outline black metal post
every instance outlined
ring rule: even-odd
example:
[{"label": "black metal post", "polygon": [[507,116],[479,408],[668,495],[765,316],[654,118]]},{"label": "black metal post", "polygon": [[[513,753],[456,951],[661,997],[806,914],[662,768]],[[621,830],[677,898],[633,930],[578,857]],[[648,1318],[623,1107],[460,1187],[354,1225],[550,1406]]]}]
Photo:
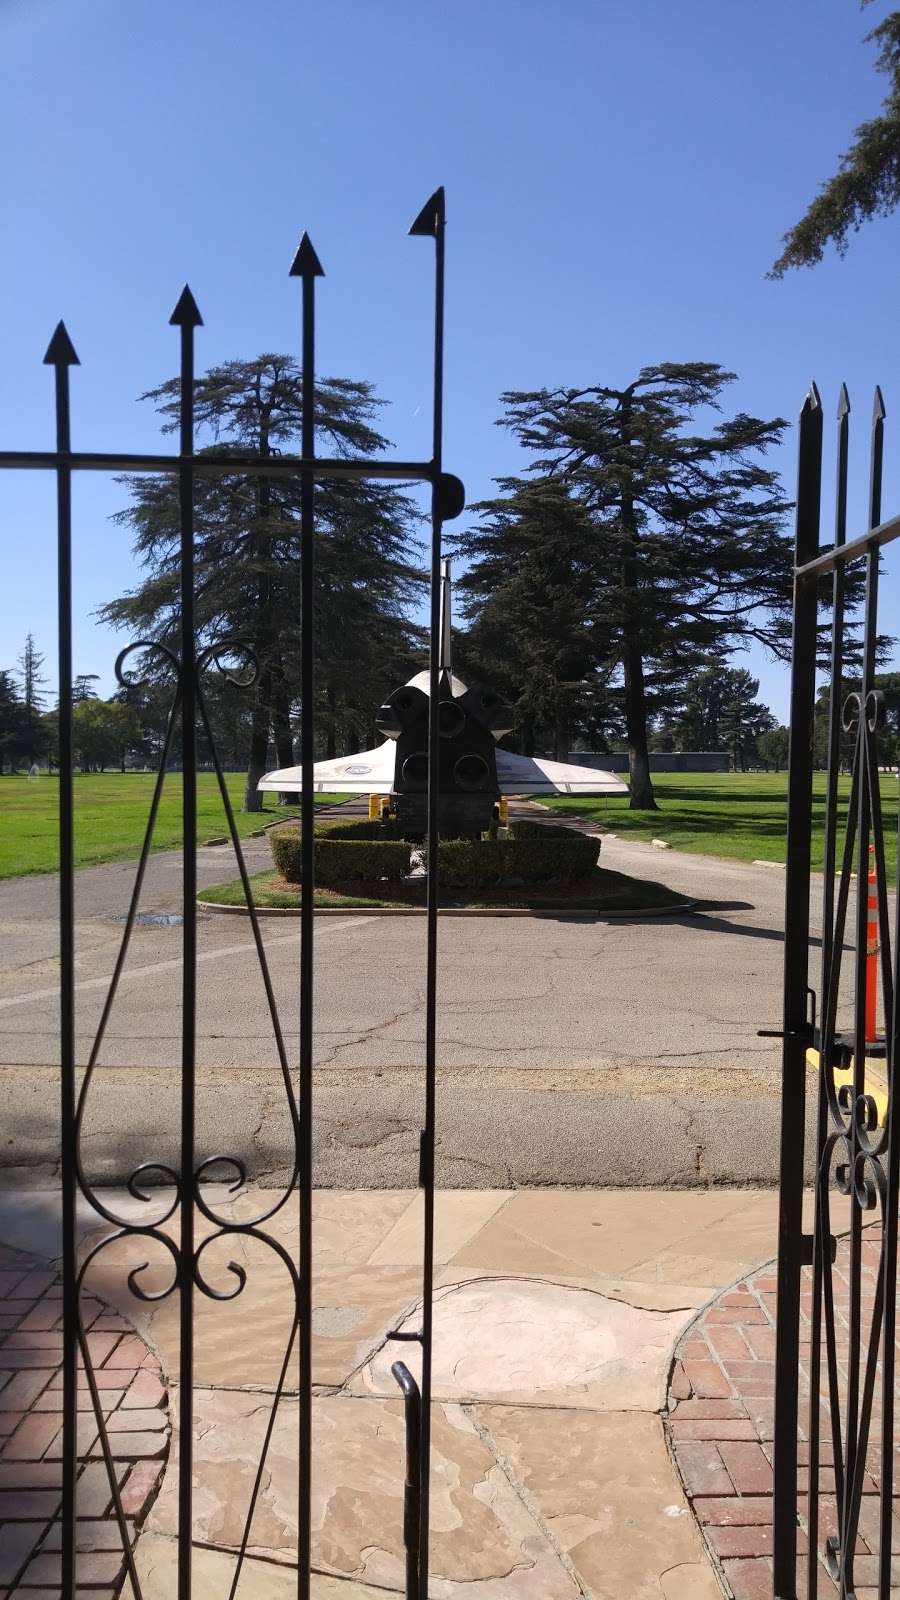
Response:
[{"label": "black metal post", "polygon": [[[782,1080],[775,1404],[773,1546],[775,1600],[796,1600],[798,1363],[804,1155],[806,1049],[811,1041],[808,1020],[808,926],[809,920],[812,763],[817,607],[816,585],[795,578],[794,596],[785,919]],[[798,568],[817,554],[819,539],[822,445],[822,409],[817,389],[813,384],[800,414],[795,540],[795,560]]]},{"label": "black metal post", "polygon": [[77,1459],[77,1362],[79,1321],[76,1270],[76,1198],[75,1127],[76,1105],[74,955],[74,814],[72,720],[72,528],[71,503],[69,367],[80,363],[63,322],[58,324],[43,361],[54,368],[56,417],[59,693],[59,832],[61,1176],[63,1289],[63,1419],[61,1584],[63,1600],[73,1600],[76,1578],[75,1530]]},{"label": "black metal post", "polygon": [[[833,1028],[829,1027],[834,918],[838,778],[840,767],[845,567],[836,564],[833,575],[828,754],[824,843],[818,1094],[816,1149],[816,1190],[813,1241],[813,1289],[810,1322],[810,1390],[808,1423],[809,1477],[807,1498],[808,1562],[808,1600],[814,1600],[818,1584],[817,1563],[819,1494],[821,1337],[823,1278],[830,1239],[828,1194],[829,1172],[819,1173],[828,1122],[828,1098],[826,1090],[827,1055],[833,1048]],[[846,386],[842,384],[838,408],[835,520],[835,548],[846,543],[850,401]]]},{"label": "black metal post", "polygon": [[[896,1096],[898,1050],[900,1046],[900,885],[899,881],[895,891],[895,915],[893,953],[894,968],[893,1001],[890,1015],[885,1017],[888,1096],[884,1238],[885,1299],[882,1356],[882,1401],[878,1600],[890,1600],[893,1574],[894,1471],[895,1429],[894,1405],[896,1358],[895,1348],[898,1253],[898,1183],[900,1179],[900,1124]],[[897,859],[900,863],[900,821],[898,817]]]},{"label": "black metal post", "polygon": [[197,871],[196,638],[194,600],[193,456],[194,444],[194,329],[203,322],[189,289],[186,285],[169,322],[180,329],[181,362],[180,381],[180,466],[179,470],[182,751],[183,851],[183,921],[179,1284],[180,1306],[179,1353],[179,1481],[178,1600],[190,1600],[192,1572],[193,1393],[193,1335],[196,1082]]},{"label": "black metal post", "polygon": [[[312,1362],[311,1355],[312,1292],[312,1138],[314,931],[314,472],[311,466],[301,474],[301,867],[300,1042],[298,1153],[299,1216],[298,1369],[299,1448],[298,1453],[298,1600],[309,1600],[311,1547]],[[311,463],[315,452],[315,278],[324,274],[308,235],[304,233],[290,272],[302,279],[302,456]]]},{"label": "black metal post", "polygon": [[440,668],[442,496],[441,488],[442,454],[445,228],[445,196],[441,187],[429,199],[410,229],[410,235],[435,238],[434,372],[431,525],[429,704],[427,812],[427,833],[425,1112],[420,1149],[420,1182],[424,1196],[421,1424],[421,1489],[419,1505],[419,1598],[427,1600],[429,1567],[429,1526],[433,1311],[436,1084],[436,1050],[438,863],[439,704]]},{"label": "black metal post", "polygon": [[[856,1193],[855,1180],[859,1143],[857,1104],[865,1091],[868,882],[872,800],[868,783],[866,695],[873,682],[875,660],[879,551],[875,546],[867,553],[863,655],[858,729],[860,782],[858,787],[856,915],[855,926],[853,1108],[850,1133],[850,1238],[847,1382],[845,1433],[845,1468],[843,1505],[839,1508],[841,1536],[840,1559],[840,1597],[852,1594],[858,1500],[857,1475],[864,1465],[859,1459],[859,1407],[860,1401],[862,1212]],[[884,407],[880,389],[876,388],[872,422],[870,473],[869,528],[876,527],[880,519],[883,459]]]}]

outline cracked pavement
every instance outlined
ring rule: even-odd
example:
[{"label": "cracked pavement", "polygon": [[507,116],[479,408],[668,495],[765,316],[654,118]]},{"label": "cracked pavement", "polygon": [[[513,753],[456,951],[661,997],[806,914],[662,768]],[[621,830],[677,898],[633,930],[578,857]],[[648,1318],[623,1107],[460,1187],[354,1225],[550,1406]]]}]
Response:
[{"label": "cracked pavement", "polygon": [[[780,1018],[784,877],[781,871],[606,839],[604,864],[665,883],[704,906],[675,916],[588,921],[560,918],[446,918],[440,923],[438,1001],[440,1181],[456,1187],[555,1183],[649,1185],[774,1182],[777,1156],[780,1045],[756,1034]],[[423,1098],[425,941],[423,920],[349,913],[316,920],[316,1182],[341,1187],[399,1187],[414,1182]],[[241,1156],[258,1181],[276,1181],[291,1159],[291,1123],[250,926],[245,918],[204,913],[200,917],[198,977],[198,1129],[201,1156],[223,1151]],[[96,1178],[121,1179],[136,1162],[174,1154],[180,1062],[180,928],[137,926],[106,1031],[84,1121],[84,1148]],[[0,883],[0,1056],[6,1101],[0,1160],[7,1181],[40,1181],[53,1171],[46,1154],[57,1138],[57,1030],[56,879],[37,876]],[[134,866],[114,863],[76,875],[78,1060],[88,1060],[122,933]],[[260,924],[289,1061],[293,1071],[298,1055],[298,923],[272,917]],[[152,856],[140,909],[169,913],[180,909],[180,851]],[[202,848],[198,866],[201,886],[233,875],[229,849]],[[265,839],[245,845],[250,872],[269,865]]]}]

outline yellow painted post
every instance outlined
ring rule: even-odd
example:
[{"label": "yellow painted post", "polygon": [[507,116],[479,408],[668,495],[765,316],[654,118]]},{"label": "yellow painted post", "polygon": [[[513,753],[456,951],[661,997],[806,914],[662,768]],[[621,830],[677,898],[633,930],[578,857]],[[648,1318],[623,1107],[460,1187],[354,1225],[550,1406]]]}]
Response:
[{"label": "yellow painted post", "polygon": [[508,823],[509,802],[507,796],[501,796],[499,801],[498,816],[498,822],[505,827]]},{"label": "yellow painted post", "polygon": [[381,813],[381,796],[374,794],[370,794],[368,798],[368,818],[370,821],[379,820]]}]

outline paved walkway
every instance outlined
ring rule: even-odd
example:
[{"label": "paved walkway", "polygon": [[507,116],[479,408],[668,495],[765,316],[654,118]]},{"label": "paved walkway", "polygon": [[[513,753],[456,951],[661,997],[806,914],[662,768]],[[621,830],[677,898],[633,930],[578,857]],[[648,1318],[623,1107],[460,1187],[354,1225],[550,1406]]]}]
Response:
[{"label": "paved walkway", "polygon": [[[671,1381],[666,1427],[686,1490],[712,1556],[737,1600],[772,1600],[772,1477],[776,1280],[771,1268],[748,1276],[702,1312],[680,1341]],[[881,1418],[879,1377],[874,1406],[869,1458],[872,1469],[865,1474],[855,1561],[856,1600],[876,1600],[879,1502],[877,1457]],[[820,1417],[819,1544],[838,1530],[831,1447],[830,1412],[823,1402]],[[811,1271],[805,1268],[801,1312],[799,1487],[803,1496],[807,1487],[806,1421],[809,1402],[809,1313],[811,1302]],[[837,1327],[836,1342],[842,1390],[846,1381],[849,1240],[839,1239],[833,1275]],[[879,1253],[877,1240],[862,1245],[862,1321],[871,1315]],[[818,1594],[833,1597],[837,1592],[820,1560]],[[805,1554],[806,1500],[801,1499],[798,1550]]]},{"label": "paved walkway", "polygon": [[[434,1600],[770,1600],[776,1195],[743,1191],[467,1191],[437,1194],[432,1540]],[[415,1348],[385,1342],[389,1327],[418,1326],[422,1209],[417,1193],[324,1191],[316,1194],[314,1216],[314,1600],[373,1600],[402,1592],[403,1416],[389,1366],[400,1354],[414,1367]],[[231,1301],[196,1295],[194,1578],[200,1600],[222,1597],[232,1579],[292,1322],[284,1268],[272,1248],[242,1232],[220,1238],[201,1220],[203,1278],[216,1291],[235,1289],[235,1263],[247,1282]],[[27,1190],[0,1205],[0,1385],[0,1600],[58,1600],[60,1448],[60,1285],[56,1269],[37,1258],[58,1251],[56,1196]],[[149,1305],[130,1293],[127,1273],[148,1260],[141,1282],[152,1293],[172,1279],[169,1253],[145,1236],[109,1240],[91,1267],[83,1309],[144,1600],[170,1600],[175,1591],[177,1430],[170,1446],[167,1382],[178,1376],[178,1304],[172,1294]],[[290,1362],[249,1533],[237,1600],[292,1600],[296,1536],[296,1386]],[[78,1590],[89,1600],[132,1599],[87,1392],[81,1391]],[[865,1479],[857,1564],[857,1600],[874,1600],[877,1475]],[[272,1190],[207,1187],[212,1208],[245,1226],[275,1202]],[[120,1191],[103,1195],[122,1219],[146,1223],[166,1209],[164,1193],[145,1204]],[[845,1356],[848,1244],[840,1238],[835,1273],[839,1361]],[[836,1528],[827,1430],[823,1430],[820,1538]],[[294,1200],[262,1229],[292,1251],[297,1241]],[[808,1293],[802,1302],[801,1405],[808,1392]],[[864,1313],[873,1291],[876,1244],[864,1245]],[[92,1243],[110,1234],[83,1213],[80,1233]],[[835,1588],[821,1566],[818,1594],[833,1597]]]},{"label": "paved walkway", "polygon": [[[772,1193],[737,1191],[466,1191],[437,1194],[432,1596],[445,1600],[719,1600],[723,1592],[667,1450],[664,1415],[674,1348],[700,1309],[773,1256],[777,1205]],[[313,1552],[316,1600],[378,1600],[403,1591],[402,1494],[404,1461],[402,1408],[389,1369],[399,1354],[413,1364],[412,1347],[385,1344],[389,1327],[417,1322],[422,1199],[409,1191],[322,1192],[315,1195]],[[228,1302],[196,1295],[194,1592],[208,1600],[228,1592],[291,1323],[284,1268],[270,1246],[233,1233],[204,1249],[206,1282],[218,1290],[235,1288],[232,1260],[247,1274],[245,1288]],[[289,1600],[296,1538],[296,1387],[288,1364],[237,1599]],[[110,1241],[91,1267],[89,1294],[138,1327],[171,1381],[178,1371],[178,1308],[173,1295],[147,1306],[130,1294],[127,1273],[149,1259],[142,1283],[150,1291],[170,1281],[169,1252],[144,1237]],[[141,1521],[135,1557],[145,1600],[168,1600],[174,1593],[177,1436],[158,1496]],[[28,1191],[4,1198],[0,1234],[19,1247],[31,1237],[52,1255],[54,1221],[47,1195]],[[274,1201],[273,1190],[249,1190],[229,1202],[227,1191],[210,1188],[210,1201],[244,1223]],[[145,1223],[164,1209],[163,1192],[148,1205],[106,1190],[120,1214]],[[275,1239],[295,1249],[296,1201],[265,1226]],[[46,1501],[21,1540],[48,1529]],[[16,1589],[16,1600],[37,1600],[44,1585]],[[117,1324],[108,1333],[129,1350],[135,1343]]]},{"label": "paved walkway", "polygon": [[[54,1268],[26,1253],[0,1246],[0,1600],[11,1594],[37,1600],[59,1593],[62,1396],[61,1282]],[[89,1294],[82,1298],[82,1315],[99,1391],[123,1509],[133,1541],[162,1479],[169,1440],[167,1396],[161,1380],[159,1362],[123,1317]],[[79,1450],[82,1458],[77,1485],[78,1529],[78,1590],[85,1600],[111,1600],[120,1587],[125,1559],[107,1468],[103,1459],[87,1381],[82,1372],[79,1389]]]}]

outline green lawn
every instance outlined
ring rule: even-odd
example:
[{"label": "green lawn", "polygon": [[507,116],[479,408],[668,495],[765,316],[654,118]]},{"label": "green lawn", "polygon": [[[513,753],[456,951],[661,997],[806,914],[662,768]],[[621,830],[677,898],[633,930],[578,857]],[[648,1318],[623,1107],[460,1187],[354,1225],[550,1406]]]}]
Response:
[{"label": "green lawn", "polygon": [[[653,779],[659,811],[651,812],[629,811],[627,794],[588,798],[562,796],[540,801],[555,811],[589,817],[612,833],[638,840],[662,839],[677,849],[745,860],[759,859],[785,862],[787,774],[750,773],[746,774],[656,774]],[[898,774],[881,774],[881,793],[885,824],[885,848],[889,873],[895,869],[898,810]],[[813,827],[813,865],[821,868],[823,856],[825,773],[814,775]],[[851,782],[846,776],[839,781],[839,797],[845,811]]]},{"label": "green lawn", "polygon": [[[76,866],[136,858],[139,854],[152,795],[154,773],[105,773],[74,777]],[[53,871],[58,867],[58,778],[43,774],[34,781],[18,776],[0,777],[0,878]],[[166,778],[157,816],[153,842],[153,849],[176,848],[181,842],[181,774],[171,772]],[[277,820],[299,815],[298,806],[277,806],[274,795],[264,797],[264,811],[250,815],[240,811],[245,778],[238,773],[227,775],[229,795],[241,837]],[[227,822],[214,773],[198,774],[198,840],[226,835]],[[332,802],[342,797],[316,794],[316,805]]]}]

